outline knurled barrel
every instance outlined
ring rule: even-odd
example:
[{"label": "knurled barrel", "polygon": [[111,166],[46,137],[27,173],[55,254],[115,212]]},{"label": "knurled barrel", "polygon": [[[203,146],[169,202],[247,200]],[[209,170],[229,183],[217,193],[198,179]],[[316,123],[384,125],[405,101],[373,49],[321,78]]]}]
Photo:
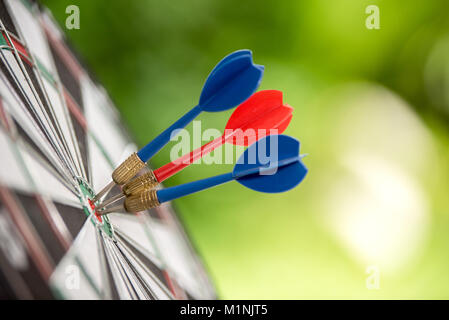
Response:
[{"label": "knurled barrel", "polygon": [[149,170],[149,171],[140,176],[133,179],[124,185],[122,188],[123,193],[127,196],[134,194],[137,194],[147,189],[151,189],[158,185],[158,182],[152,170]]},{"label": "knurled barrel", "polygon": [[115,183],[119,185],[124,184],[134,177],[146,164],[138,157],[137,153],[133,153],[114,170],[112,174],[112,178]]},{"label": "knurled barrel", "polygon": [[154,188],[149,190],[145,190],[138,194],[132,195],[125,198],[124,205],[126,212],[138,212],[143,211],[147,209],[159,206],[160,204],[158,200],[156,191]]}]

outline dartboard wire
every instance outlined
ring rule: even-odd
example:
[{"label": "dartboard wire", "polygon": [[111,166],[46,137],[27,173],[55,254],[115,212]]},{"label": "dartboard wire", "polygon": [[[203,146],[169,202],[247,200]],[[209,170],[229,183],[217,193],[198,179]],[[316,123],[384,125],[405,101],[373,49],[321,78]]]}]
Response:
[{"label": "dartboard wire", "polygon": [[[17,145],[10,140],[8,140],[9,145],[15,156],[22,170],[33,190],[31,192],[35,198],[37,202],[41,212],[44,218],[50,226],[63,248],[67,251],[71,244],[73,239],[65,223],[62,219],[53,203],[47,199],[48,197],[41,195],[30,173],[28,168],[25,164],[21,153],[18,149]],[[74,192],[73,194],[77,196]]]},{"label": "dartboard wire", "polygon": [[75,133],[73,125],[68,109],[66,100],[64,98],[63,91],[64,93],[64,88],[61,81],[60,80],[58,74],[57,76],[57,83],[56,83],[58,91],[61,101],[63,105],[63,109],[69,129],[71,133],[70,137],[75,148],[75,151],[77,159],[81,168],[83,177],[88,181],[91,181],[90,177],[87,174],[86,169],[83,162],[76,137],[75,138]]},{"label": "dartboard wire", "polygon": [[[132,257],[147,274],[164,292],[168,296],[172,299],[175,299],[173,292],[170,291],[148,267],[148,266],[141,261],[141,259],[136,256],[120,238],[121,236],[132,244],[134,241],[130,239],[119,230],[117,230],[117,226],[114,226],[115,231],[119,237],[114,237],[118,244],[120,244],[123,249]],[[154,259],[151,259],[149,255],[140,249],[136,248],[138,247],[134,245],[134,249],[138,251],[147,259],[154,262]]]},{"label": "dartboard wire", "polygon": [[[115,241],[109,240],[109,244],[112,251],[116,259],[117,265],[121,271],[122,280],[126,285],[133,299],[140,299],[141,295],[145,295],[144,289],[142,288],[142,284],[140,284],[136,276],[132,271],[123,256],[123,255],[118,248]],[[141,293],[140,295],[139,290]]]},{"label": "dartboard wire", "polygon": [[103,243],[102,236],[102,232],[100,228],[96,227],[96,238],[98,253],[100,268],[101,281],[102,285],[101,292],[101,298],[110,300],[112,297],[111,279],[110,278],[111,276],[107,266],[106,255]]},{"label": "dartboard wire", "polygon": [[[62,138],[63,136],[61,128],[56,116],[55,117],[54,111],[47,93],[41,79],[39,65],[36,61],[32,53],[25,41],[25,37],[21,33],[20,28],[16,28],[18,33],[22,40],[19,39],[18,42],[24,49],[29,55],[28,60],[32,59],[31,60],[32,69],[37,80],[44,97],[46,103],[50,112],[50,115],[47,115],[47,111],[44,106],[44,102],[40,100],[37,94],[33,84],[30,80],[27,72],[22,63],[21,59],[17,58],[17,54],[21,52],[15,47],[15,42],[11,40],[10,33],[8,33],[2,22],[2,27],[14,52],[16,53],[16,59],[20,60],[18,61],[19,65],[27,80],[44,117],[46,118],[49,128],[57,131],[57,135],[53,133],[56,138],[58,137],[60,138],[55,140],[59,143],[61,148],[66,154],[71,161],[72,159],[72,165],[77,169],[74,161],[70,155],[67,144]],[[11,19],[13,20],[16,27],[18,24],[14,15],[11,15]],[[50,116],[53,121],[51,121],[46,117]],[[42,106],[38,103],[40,102]]]},{"label": "dartboard wire", "polygon": [[[90,180],[86,172],[77,141],[76,136],[66,102],[64,98],[64,87],[60,78],[58,72],[51,75],[55,78],[55,84],[57,87],[59,97],[62,104],[62,108],[65,118],[64,120],[68,127],[72,144],[74,148],[78,163],[84,178],[88,181]],[[42,15],[37,6],[34,6],[32,14],[36,19],[39,23],[43,30],[45,29],[45,23],[43,19]],[[45,32],[45,31],[44,32],[48,45],[50,40]],[[51,59],[54,71],[56,69],[53,61]]]},{"label": "dartboard wire", "polygon": [[[120,242],[118,241],[113,243],[120,254],[124,262],[133,274],[136,279],[140,289],[143,290],[144,296],[148,299],[161,299],[160,294],[156,294],[156,293],[148,282],[142,276],[141,272],[145,273],[156,285],[169,299],[173,299],[173,295],[167,291],[165,286],[159,282],[156,282],[157,277],[153,276],[153,273],[137,259],[134,255],[130,254],[130,251]],[[130,260],[131,257],[136,263],[132,263]],[[140,267],[141,271],[140,273],[137,269]]]},{"label": "dartboard wire", "polygon": [[[24,66],[20,57],[24,57],[28,64],[31,66],[33,73],[35,73],[36,64],[30,59],[31,55],[25,45],[20,42],[20,40],[12,41],[11,38],[11,34],[5,30],[4,33],[8,41],[11,46],[6,48],[14,53],[16,61],[24,76],[29,85],[30,89],[32,92],[37,104],[39,105],[41,113],[47,122],[48,128],[53,129],[53,125],[52,124],[47,117],[48,117],[46,110],[38,104],[43,102],[38,98],[33,84]],[[23,50],[29,54],[30,54],[30,57],[23,55],[21,51],[16,49],[16,43],[19,43]],[[11,72],[12,68],[9,64],[7,59],[4,56],[5,63],[8,64],[11,73],[15,76],[14,72]],[[17,84],[22,90],[26,97],[25,91],[22,86],[20,82],[16,80]],[[29,102],[31,108],[33,108],[33,103]],[[46,94],[46,92],[41,87],[42,92]],[[35,78],[38,79],[37,75],[33,74],[37,77]],[[37,118],[40,118],[39,114]]]},{"label": "dartboard wire", "polygon": [[[63,99],[62,88],[62,82],[60,81],[58,73],[56,71],[55,73],[51,72],[52,77],[55,78],[57,84],[60,84],[58,92],[61,102],[62,102],[65,119],[64,119],[70,130],[69,131],[75,151],[75,155],[78,157],[76,165],[77,165],[80,172],[84,174],[83,177],[87,179],[87,175],[85,173],[81,159],[80,153],[78,149],[74,139],[75,135],[73,128],[70,124],[71,124],[70,118],[68,116],[67,108],[65,104],[65,99]],[[41,17],[41,13],[37,4],[32,4],[30,8],[28,8],[31,12],[32,15],[39,25],[44,29],[43,22]],[[43,67],[47,73],[50,73],[42,63],[39,63],[39,59],[29,50],[29,51],[37,70],[41,73],[42,71],[39,65]],[[46,44],[49,45],[49,40],[46,35],[44,30],[43,35],[46,41]],[[53,70],[57,70],[53,59],[51,59]],[[58,117],[53,112],[53,116],[56,121],[59,121]],[[42,84],[42,78],[40,84],[43,91],[45,91],[45,88]],[[49,103],[51,102],[46,92],[46,97]],[[68,149],[69,155],[73,155]],[[51,111],[54,112],[52,108]]]},{"label": "dartboard wire", "polygon": [[[74,182],[70,174],[64,170],[63,171],[64,167],[62,167],[57,163],[53,157],[47,154],[47,158],[44,158],[37,152],[16,132],[13,135],[15,141],[20,141],[28,151],[29,150],[31,154],[33,154],[35,158],[57,177],[59,181],[63,183],[71,192],[77,195],[77,186]],[[48,141],[46,137],[32,119],[30,119],[30,123],[34,125],[37,132],[44,140],[44,141]],[[2,96],[3,102],[10,107],[10,111],[15,109],[11,102],[6,97]],[[11,92],[17,104],[21,106],[22,102],[16,95],[15,91],[12,90]],[[3,73],[0,71],[0,76],[5,86],[10,87],[9,83],[4,77]],[[39,140],[32,139],[36,146],[39,146],[40,144]],[[28,112],[24,111],[25,116],[28,117]],[[47,163],[49,162],[53,165],[51,166]],[[21,126],[20,121],[16,118]],[[14,123],[11,124],[15,127]],[[30,138],[34,138],[31,135]]]},{"label": "dartboard wire", "polygon": [[176,298],[177,294],[175,289],[171,280],[171,277],[174,273],[169,266],[165,260],[165,257],[162,255],[161,250],[158,244],[150,230],[152,230],[151,226],[153,222],[148,212],[143,213],[138,213],[137,216],[143,223],[145,232],[151,243],[153,247],[156,252],[156,255],[161,262],[161,268],[163,271],[167,281],[169,283],[172,293]]},{"label": "dartboard wire", "polygon": [[57,155],[63,167],[67,169],[72,179],[75,175],[72,168],[68,164],[53,140],[52,136],[48,132],[45,127],[46,127],[39,115],[35,110],[25,91],[20,83],[17,78],[15,73],[14,73],[12,68],[4,55],[3,50],[0,50],[0,54],[3,62],[11,76],[20,90],[24,98],[27,102],[32,112],[40,127],[40,131],[44,134],[52,149]]},{"label": "dartboard wire", "polygon": [[[13,116],[21,127],[23,128],[25,132],[36,145],[42,148],[48,147],[50,152],[45,152],[45,150],[40,150],[45,154],[47,154],[47,159],[55,168],[61,176],[67,178],[65,179],[71,180],[71,174],[65,170],[66,168],[61,166],[59,162],[60,160],[58,156],[55,157],[54,150],[51,145],[48,144],[48,139],[29,113],[21,100],[17,95],[17,94],[9,82],[5,77],[4,73],[0,71],[0,77],[2,80],[4,85],[9,88],[9,91],[15,100],[15,103],[22,109],[22,113],[28,120],[28,124],[32,124],[32,128],[28,127],[28,125],[20,118],[20,114],[17,113],[13,103],[6,96],[2,96],[4,101],[7,106],[9,106],[8,111],[13,114]],[[33,135],[29,133],[30,128],[36,130],[36,134],[44,140],[44,145]]]},{"label": "dartboard wire", "polygon": [[[14,153],[18,163],[26,177],[29,183],[32,187],[32,193],[39,194],[40,191],[37,186],[28,168],[25,164],[25,162],[20,151],[19,150],[17,144],[12,142],[13,141],[9,141],[10,147],[11,149]],[[67,182],[63,180],[60,180],[66,187],[74,196],[79,197],[78,193],[75,192],[65,184]],[[42,160],[41,165],[45,166],[48,170],[52,170],[50,166],[45,162],[47,161],[43,161]],[[35,154],[36,157],[40,158],[41,157]],[[55,179],[57,176],[59,175],[54,175]],[[52,199],[55,200],[57,199]]]},{"label": "dartboard wire", "polygon": [[[40,154],[35,151],[33,147],[32,147],[20,136],[15,128],[15,124],[12,122],[10,125],[14,132],[11,132],[10,135],[11,139],[15,141],[22,146],[42,165],[60,182],[71,192],[78,197],[77,186],[73,182],[70,176],[66,176],[64,172],[56,171],[54,170],[59,168],[59,166],[54,164],[54,162],[49,158],[44,159]],[[10,101],[9,101],[2,96],[2,100],[5,104],[10,105]],[[55,167],[54,168],[48,164],[48,161],[51,161]],[[5,79],[2,78],[2,73],[0,73],[0,76],[6,85]],[[27,167],[24,164],[23,167]],[[19,100],[15,102],[19,102]],[[40,131],[37,132],[40,133]]]},{"label": "dartboard wire", "polygon": [[[42,156],[35,152],[33,148],[26,142],[22,138],[18,137],[14,140],[16,144],[11,144],[12,148],[17,155],[20,165],[34,187],[36,191],[39,191],[25,163],[21,154],[18,149],[18,146],[21,146],[30,153],[35,160],[40,164],[56,179],[65,186],[65,188],[78,198],[79,194],[76,183],[75,185],[72,179],[63,179],[55,169],[51,166],[50,166],[46,160],[42,158]],[[68,184],[72,182],[72,185]]]},{"label": "dartboard wire", "polygon": [[151,300],[157,299],[155,295],[152,291],[149,285],[145,281],[142,277],[139,272],[134,265],[123,252],[120,246],[117,242],[114,242],[114,244],[127,266],[135,277],[135,281],[146,299],[153,299]]},{"label": "dartboard wire", "polygon": [[[124,243],[121,238],[117,238],[116,245],[119,247],[135,261],[137,266],[139,266],[153,282],[155,282],[157,286],[161,289],[168,298],[172,300],[175,299],[173,292],[168,289],[166,285],[162,283],[158,277],[153,273],[151,269],[149,269],[147,264],[146,264],[138,257],[132,251],[127,244]],[[143,253],[138,249],[134,246],[134,250],[138,251],[146,259],[150,261],[154,261]],[[151,263],[155,264],[157,268],[158,266],[153,262]],[[151,290],[155,296],[155,292]],[[152,287],[148,285],[150,288]]]},{"label": "dartboard wire", "polygon": [[[79,82],[81,78],[86,76],[85,71],[80,67],[78,62],[76,59],[66,47],[62,39],[55,35],[52,27],[56,28],[60,36],[65,36],[54,21],[49,11],[45,9],[45,11],[34,14],[38,16],[38,20],[47,40],[48,45],[55,49],[56,53],[62,60],[65,66],[68,68],[68,72],[72,74],[77,80]],[[75,99],[71,95],[59,78],[59,72],[56,72],[56,77],[59,79],[58,82],[60,94],[63,98],[62,100],[66,108],[65,110],[67,119],[72,119],[71,114],[77,121],[81,120],[77,117],[80,107],[76,108],[78,112],[74,112],[66,98],[69,98],[76,105]],[[91,176],[91,172],[86,170],[82,156],[79,148],[76,148],[76,155],[80,164],[81,169],[83,170],[84,176],[87,181],[92,181]],[[79,146],[77,142],[77,136],[74,129],[72,121],[68,121],[74,142],[75,146]],[[87,133],[87,127],[80,123]],[[36,11],[40,11],[38,9],[36,6]],[[86,163],[88,166],[88,161]]]},{"label": "dartboard wire", "polygon": [[[17,86],[30,107],[31,110],[34,117],[31,121],[33,122],[37,122],[39,126],[39,131],[44,135],[46,139],[50,144],[52,150],[57,154],[59,161],[61,161],[61,157],[58,148],[57,149],[49,134],[45,128],[45,126],[37,113],[33,108],[28,96],[26,95],[25,91],[16,77],[16,75],[13,71],[13,69],[10,65],[2,50],[1,49],[0,54],[3,62],[9,74],[14,81]],[[65,166],[64,162],[60,162],[66,167],[64,168],[69,169],[69,167]],[[28,108],[25,112],[29,112]]]},{"label": "dartboard wire", "polygon": [[[60,143],[67,157],[75,169],[77,176],[83,176],[79,163],[77,163],[73,157],[64,135],[61,128],[59,121],[54,112],[54,109],[49,98],[48,99],[48,94],[42,82],[43,81],[41,77],[41,71],[37,64],[33,54],[29,51],[34,67],[33,70],[40,86],[40,88],[44,95],[45,101],[49,107],[50,114],[49,117],[53,118],[53,121],[50,121],[50,124],[54,124],[55,129],[57,133],[56,138]],[[45,107],[42,112],[46,113]]]},{"label": "dartboard wire", "polygon": [[108,241],[112,252],[115,258],[118,267],[121,273],[122,279],[128,289],[130,294],[133,299],[139,299],[140,295],[137,289],[142,289],[137,280],[133,275],[132,271],[126,263],[123,258],[123,256],[118,249],[114,241],[109,240]]},{"label": "dartboard wire", "polygon": [[63,179],[53,167],[49,165],[45,159],[37,153],[34,150],[31,146],[20,138],[21,139],[16,141],[25,148],[33,157],[40,164],[45,167],[46,170],[55,177],[58,181],[64,185],[66,189],[72,193],[74,195],[79,198],[79,193],[78,188],[79,186],[75,183],[73,179]]},{"label": "dartboard wire", "polygon": [[[108,257],[108,262],[113,263],[108,266],[113,266],[115,271],[117,272],[112,272],[112,278],[115,285],[118,290],[118,294],[120,298],[123,298],[124,292],[122,291],[124,286],[124,288],[127,292],[129,296],[132,296],[130,289],[125,282],[124,280],[123,282],[124,277],[123,272],[119,266],[116,259],[117,259],[113,251],[110,246],[108,239],[103,236],[103,242],[104,246],[106,249],[105,251]],[[118,289],[120,284],[121,284],[122,289]]]},{"label": "dartboard wire", "polygon": [[116,300],[120,298],[116,284],[114,278],[110,262],[111,262],[109,255],[107,251],[103,234],[101,230],[97,227],[97,237],[99,246],[100,254],[100,259],[103,269],[101,273],[105,275],[104,280],[104,285],[107,292],[104,293],[104,298],[109,299]]},{"label": "dartboard wire", "polygon": [[[143,247],[142,245],[131,238],[124,232],[121,229],[117,224],[114,224],[114,231],[115,233],[118,237],[115,238],[116,240],[122,243],[122,241],[120,237],[124,239],[134,246],[138,251],[144,255],[149,259],[153,261],[154,261],[158,262],[154,264],[158,265],[162,270],[163,263],[164,265],[163,261],[156,251],[156,254],[152,254],[149,250]],[[154,248],[153,244],[152,247]],[[157,250],[156,248],[155,251]]]},{"label": "dartboard wire", "polygon": [[[39,67],[37,67],[36,61],[30,51],[30,55],[34,61],[33,62],[35,74],[37,78],[45,99],[50,111],[50,115],[53,119],[53,123],[55,124],[55,129],[57,132],[56,138],[59,140],[65,152],[72,164],[76,170],[77,176],[81,176],[85,177],[86,176],[83,171],[79,162],[75,161],[75,159],[66,140],[66,138],[62,131],[60,123],[54,112],[54,109],[49,98],[48,99],[48,94],[42,82],[41,71]],[[77,156],[75,143],[73,145],[75,155]],[[61,99],[61,95],[58,89],[58,94]],[[62,105],[64,100],[60,100]]]},{"label": "dartboard wire", "polygon": [[[12,51],[18,64],[21,71],[27,82],[29,87],[31,90],[41,112],[47,125],[44,125],[41,118],[39,114],[36,110],[29,98],[26,92],[23,88],[20,82],[17,78],[12,68],[1,50],[1,54],[4,62],[7,66],[11,75],[14,79],[17,85],[21,90],[23,95],[26,99],[36,118],[40,123],[46,130],[44,130],[53,147],[64,164],[71,173],[74,179],[76,175],[65,156],[63,154],[61,148],[57,140],[53,142],[53,137],[56,137],[53,126],[51,125],[47,115],[42,106],[40,106],[41,101],[24,66],[17,49],[11,39],[7,31],[6,34],[8,40],[12,46]],[[3,30],[5,30],[4,25],[0,18],[0,25]],[[51,136],[47,130],[48,128],[54,136]]]}]

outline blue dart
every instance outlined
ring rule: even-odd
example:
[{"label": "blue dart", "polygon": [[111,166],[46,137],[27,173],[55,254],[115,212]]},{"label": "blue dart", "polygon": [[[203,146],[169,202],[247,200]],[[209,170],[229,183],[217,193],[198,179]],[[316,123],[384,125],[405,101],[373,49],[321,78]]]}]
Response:
[{"label": "blue dart", "polygon": [[92,201],[95,202],[105,195],[115,184],[121,185],[127,182],[132,178],[144,167],[146,162],[152,157],[164,146],[169,142],[171,137],[176,136],[177,130],[182,129],[194,119],[203,111],[212,112],[217,112],[227,110],[232,108],[248,99],[255,91],[258,87],[263,76],[264,66],[253,64],[252,53],[250,50],[239,50],[230,54],[221,60],[211,72],[206,80],[201,93],[198,105],[194,107],[140,150],[136,153],[134,153],[118,166],[112,173],[112,182],[102,189]]},{"label": "blue dart", "polygon": [[102,211],[98,214],[102,215],[124,209],[128,212],[137,212],[158,206],[162,203],[188,195],[209,188],[234,180],[246,187],[256,191],[268,193],[277,193],[287,191],[297,186],[304,178],[308,171],[301,159],[304,157],[300,155],[300,145],[299,141],[291,137],[284,135],[272,135],[263,138],[253,144],[241,155],[232,172],[159,190],[153,189],[147,189],[138,194],[130,196],[126,198],[123,206],[119,206]]}]

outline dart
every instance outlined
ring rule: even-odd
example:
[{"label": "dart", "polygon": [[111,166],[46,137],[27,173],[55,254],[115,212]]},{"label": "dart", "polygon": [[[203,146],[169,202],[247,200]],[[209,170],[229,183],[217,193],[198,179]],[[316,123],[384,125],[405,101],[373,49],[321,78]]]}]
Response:
[{"label": "dart", "polygon": [[226,125],[223,135],[207,143],[201,147],[153,171],[150,168],[146,173],[127,182],[122,188],[123,193],[113,196],[97,206],[99,210],[121,199],[127,195],[135,194],[145,189],[154,187],[188,166],[197,160],[215,149],[225,143],[245,146],[273,132],[277,134],[283,133],[288,126],[292,118],[293,108],[288,105],[283,104],[282,92],[277,90],[263,90],[253,94],[252,96],[236,108],[230,117]]},{"label": "dart", "polygon": [[211,112],[217,112],[227,110],[241,103],[250,97],[258,87],[263,75],[264,67],[253,63],[252,54],[251,50],[239,50],[230,54],[221,60],[211,72],[206,80],[201,93],[198,104],[150,142],[136,153],[134,153],[130,156],[115,169],[112,174],[112,181],[107,185],[94,197],[93,202],[96,202],[112,189],[115,184],[122,185],[127,182],[132,178],[144,167],[146,162],[153,156],[176,135],[176,131],[183,128],[199,115],[202,111]]},{"label": "dart", "polygon": [[[123,209],[128,212],[139,212],[178,198],[234,180],[246,187],[256,191],[268,193],[277,193],[287,191],[295,187],[303,180],[307,173],[307,169],[301,160],[299,141],[291,137],[284,135],[270,135],[259,140],[246,149],[237,162],[232,172],[159,190],[153,189],[147,189],[137,194],[129,196],[125,199],[123,206],[118,206],[101,211],[98,215],[103,215]],[[263,161],[267,158],[260,155],[266,155],[267,150],[276,150],[269,156],[277,159],[274,161]]]}]

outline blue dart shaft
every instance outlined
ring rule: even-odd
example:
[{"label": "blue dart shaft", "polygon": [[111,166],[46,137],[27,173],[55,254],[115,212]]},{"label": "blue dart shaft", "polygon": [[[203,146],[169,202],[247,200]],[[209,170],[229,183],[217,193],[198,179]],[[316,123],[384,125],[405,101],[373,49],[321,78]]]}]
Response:
[{"label": "blue dart shaft", "polygon": [[176,186],[163,189],[159,190],[156,192],[159,202],[161,203],[169,201],[187,195],[218,185],[234,180],[232,173],[226,173],[224,174],[204,179],[183,184]]},{"label": "blue dart shaft", "polygon": [[144,147],[138,151],[137,155],[143,162],[147,162],[151,158],[170,141],[171,136],[174,132],[176,135],[176,130],[184,128],[186,126],[202,112],[202,109],[200,105],[197,105],[188,112],[174,123],[168,128],[161,133]]},{"label": "blue dart shaft", "polygon": [[273,166],[258,166],[242,172],[235,176],[232,172],[208,178],[183,184],[176,186],[163,189],[157,191],[157,196],[160,203],[166,202],[187,195],[215,186],[228,182],[235,179],[254,174],[259,174],[265,170],[271,170],[274,168],[279,168],[293,163],[299,161],[299,156],[281,160]]},{"label": "blue dart shaft", "polygon": [[254,174],[261,174],[268,173],[274,169],[275,168],[280,168],[291,164],[296,162],[300,160],[301,156],[295,156],[297,157],[286,158],[288,159],[283,159],[274,163],[270,165],[268,165],[270,164],[257,166],[243,171],[240,171],[233,176],[237,179],[246,176]]}]

